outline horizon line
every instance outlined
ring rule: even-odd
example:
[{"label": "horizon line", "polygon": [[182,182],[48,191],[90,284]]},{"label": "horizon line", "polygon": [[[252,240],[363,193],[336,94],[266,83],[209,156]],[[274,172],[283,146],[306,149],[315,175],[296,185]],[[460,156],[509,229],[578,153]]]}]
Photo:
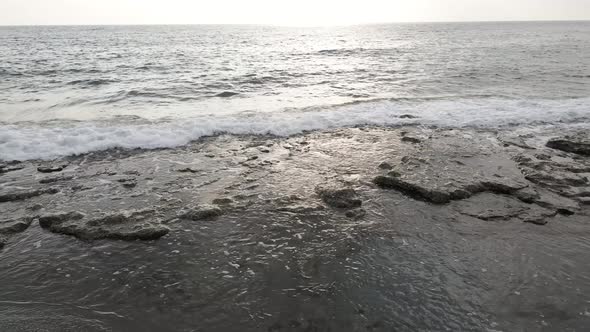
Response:
[{"label": "horizon line", "polygon": [[0,27],[63,27],[102,26],[256,26],[279,27],[342,27],[349,26],[372,25],[399,24],[420,24],[453,23],[516,23],[539,22],[590,22],[590,19],[564,19],[538,20],[533,19],[529,20],[470,20],[458,21],[450,20],[428,21],[399,21],[377,22],[353,23],[346,24],[310,25],[287,24],[265,23],[99,23],[85,24],[75,23],[55,24],[51,23],[45,24],[0,24]]}]

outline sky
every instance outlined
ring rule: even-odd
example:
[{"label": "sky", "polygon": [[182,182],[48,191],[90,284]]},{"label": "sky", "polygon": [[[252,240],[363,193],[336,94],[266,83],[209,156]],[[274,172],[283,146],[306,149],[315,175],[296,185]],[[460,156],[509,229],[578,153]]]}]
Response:
[{"label": "sky", "polygon": [[590,0],[0,0],[0,25],[59,25],[82,24],[262,24],[300,26],[316,26],[398,22],[476,21],[551,20],[590,20]]}]

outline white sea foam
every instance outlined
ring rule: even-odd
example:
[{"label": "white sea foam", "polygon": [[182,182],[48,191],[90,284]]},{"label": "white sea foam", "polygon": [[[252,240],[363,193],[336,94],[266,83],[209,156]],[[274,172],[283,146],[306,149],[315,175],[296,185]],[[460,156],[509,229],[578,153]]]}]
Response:
[{"label": "white sea foam", "polygon": [[[531,100],[525,101],[483,98],[462,100],[436,100],[417,102],[383,101],[353,104],[323,109],[291,111],[272,113],[239,114],[218,116],[211,115],[162,121],[96,121],[6,124],[0,125],[0,160],[51,159],[62,156],[79,154],[118,147],[123,148],[157,148],[181,146],[200,137],[219,133],[244,134],[269,134],[285,136],[305,131],[361,125],[397,125],[416,124],[446,127],[478,127],[493,128],[523,125],[586,123],[590,124],[590,98],[559,100]],[[419,117],[414,119],[399,116],[409,114]]]}]

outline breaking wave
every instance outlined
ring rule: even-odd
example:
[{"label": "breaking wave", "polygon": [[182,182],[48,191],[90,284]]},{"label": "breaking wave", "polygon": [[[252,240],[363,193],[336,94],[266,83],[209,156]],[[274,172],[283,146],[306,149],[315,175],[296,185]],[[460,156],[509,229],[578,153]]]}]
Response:
[{"label": "breaking wave", "polygon": [[583,98],[559,100],[518,100],[480,98],[455,100],[447,99],[437,99],[418,102],[387,100],[355,103],[325,108],[312,108],[270,113],[242,113],[227,115],[201,115],[197,117],[150,121],[138,117],[124,121],[114,118],[98,121],[68,121],[64,120],[36,123],[0,124],[0,160],[50,159],[70,155],[75,155],[114,148],[141,148],[150,149],[182,146],[201,137],[223,133],[289,136],[306,131],[365,125],[389,126],[416,125],[461,128],[469,127],[486,128],[504,128],[512,126],[558,125],[578,123],[590,124],[590,98]]}]

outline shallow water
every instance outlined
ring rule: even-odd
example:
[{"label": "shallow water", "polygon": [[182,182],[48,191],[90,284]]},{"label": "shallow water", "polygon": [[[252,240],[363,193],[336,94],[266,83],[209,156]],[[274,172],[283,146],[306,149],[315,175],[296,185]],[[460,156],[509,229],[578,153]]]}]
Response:
[{"label": "shallow water", "polygon": [[[183,207],[208,203],[215,198],[232,197],[234,207],[218,219],[194,221],[170,218],[170,233],[156,241],[128,242],[109,240],[85,241],[41,229],[37,220],[24,232],[12,236],[0,256],[0,325],[10,331],[46,330],[51,331],[517,331],[585,331],[590,325],[590,268],[587,263],[590,245],[587,207],[571,216],[553,216],[547,225],[539,226],[511,218],[486,221],[461,213],[462,200],[439,206],[412,199],[397,191],[379,189],[370,183],[383,159],[398,165],[405,155],[425,158],[431,163],[463,157],[463,163],[486,164],[476,169],[506,174],[519,173],[509,154],[553,153],[539,145],[535,151],[502,145],[494,132],[428,130],[419,128],[393,130],[362,128],[321,133],[289,138],[221,136],[200,141],[181,149],[153,151],[111,151],[61,160],[70,163],[63,173],[73,178],[52,184],[62,192],[19,202],[4,202],[0,207],[13,216],[79,210],[89,214],[152,207],[168,208],[174,214]],[[322,203],[314,192],[316,185],[334,181],[356,188],[368,214],[358,220]],[[2,174],[2,188],[40,187],[39,180],[49,176],[36,172],[37,162],[23,163],[24,169]],[[469,201],[501,210],[488,198],[514,200],[503,195],[481,193]],[[400,142],[400,134],[434,138],[424,145]],[[137,187],[124,188],[116,179],[136,174]],[[451,168],[423,174],[424,178],[444,176]],[[29,211],[36,203],[44,208],[38,212]],[[540,136],[530,136],[531,145]],[[188,167],[194,171],[179,172]]]},{"label": "shallow water", "polygon": [[[500,331],[541,330],[583,331],[590,323],[587,293],[590,289],[590,271],[586,262],[589,245],[587,225],[578,222],[564,221],[531,229],[531,225],[466,222],[455,222],[443,210],[435,221],[428,215],[432,208],[425,203],[402,201],[396,198],[375,196],[369,206],[371,224],[351,224],[350,220],[321,213],[296,220],[287,213],[247,211],[209,222],[179,225],[179,230],[156,242],[132,242],[102,241],[87,243],[69,237],[46,233],[35,225],[2,252],[0,279],[2,283],[0,309],[2,326],[11,331],[42,329],[52,331],[61,330],[256,331],[307,331],[311,330],[370,331],[439,331],[496,330]],[[293,237],[294,232],[302,234],[302,240]]]}]

